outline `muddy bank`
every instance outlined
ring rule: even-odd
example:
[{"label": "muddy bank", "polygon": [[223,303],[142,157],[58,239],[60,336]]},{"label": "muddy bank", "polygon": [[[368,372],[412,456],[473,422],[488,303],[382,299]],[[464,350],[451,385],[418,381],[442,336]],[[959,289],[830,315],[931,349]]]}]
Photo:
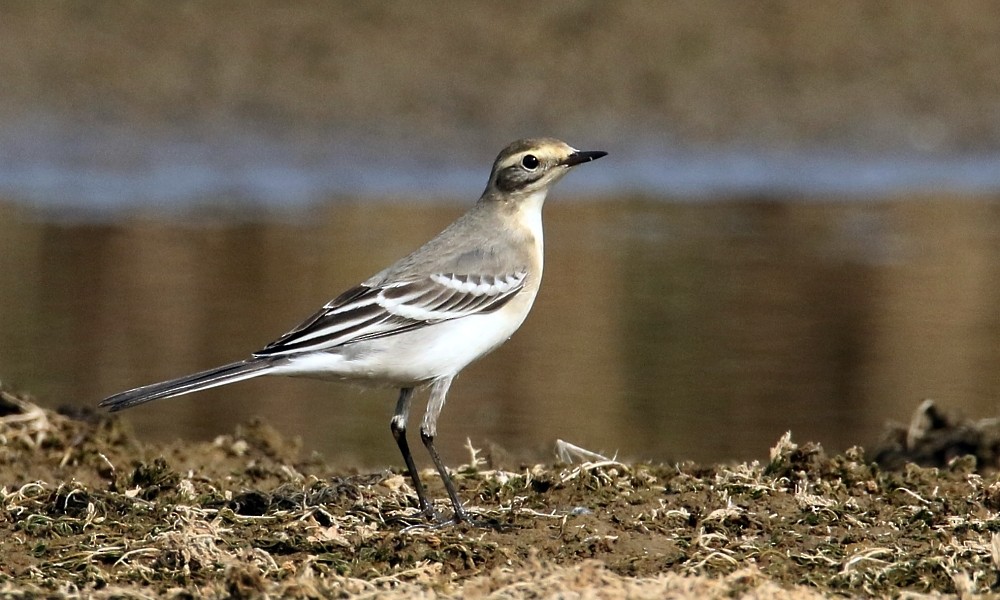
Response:
[{"label": "muddy bank", "polygon": [[[586,589],[605,597],[760,593],[796,597],[917,592],[992,591],[997,585],[996,557],[1000,556],[1000,479],[972,456],[952,457],[944,467],[922,467],[909,463],[891,471],[881,468],[860,448],[829,457],[818,445],[779,439],[767,464],[697,465],[622,464],[612,460],[550,465],[497,465],[471,448],[467,464],[456,468],[456,482],[468,507],[492,527],[423,527],[407,480],[398,473],[350,473],[301,454],[296,446],[257,422],[206,444],[147,446],[113,420],[93,414],[62,415],[43,410],[24,398],[4,391],[0,423],[0,480],[3,484],[0,512],[0,591],[12,594],[160,595],[178,597],[247,597],[265,593],[293,597],[386,593],[409,597],[474,596],[514,597]],[[433,496],[444,498],[439,482],[427,474]]]},{"label": "muddy bank", "polygon": [[981,2],[919,4],[821,3],[579,3],[567,2],[464,5],[445,11],[403,3],[302,2],[278,5],[259,1],[234,4],[184,3],[180,8],[148,2],[80,4],[17,3],[0,6],[0,126],[50,119],[140,125],[156,130],[180,126],[198,133],[207,128],[256,126],[294,136],[365,131],[365,140],[380,136],[486,147],[527,132],[574,132],[611,140],[627,132],[683,142],[791,146],[815,144],[874,149],[959,150],[997,147],[1000,135],[996,112],[1000,24],[994,4]]}]

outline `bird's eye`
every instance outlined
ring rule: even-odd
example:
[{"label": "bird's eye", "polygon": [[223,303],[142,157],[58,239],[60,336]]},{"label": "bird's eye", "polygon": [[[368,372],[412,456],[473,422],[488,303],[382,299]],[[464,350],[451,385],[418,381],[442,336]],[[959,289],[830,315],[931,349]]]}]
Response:
[{"label": "bird's eye", "polygon": [[523,157],[521,163],[522,167],[529,171],[532,171],[539,167],[540,162],[538,158],[532,154],[528,154]]}]

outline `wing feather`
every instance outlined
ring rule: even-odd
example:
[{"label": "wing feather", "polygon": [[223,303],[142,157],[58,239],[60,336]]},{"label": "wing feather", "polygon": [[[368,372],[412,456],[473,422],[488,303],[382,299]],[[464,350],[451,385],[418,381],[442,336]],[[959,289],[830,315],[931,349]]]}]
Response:
[{"label": "wing feather", "polygon": [[324,350],[360,341],[394,335],[440,322],[498,310],[523,288],[528,272],[524,269],[501,276],[441,273],[421,279],[373,286],[357,286],[328,303],[317,313],[255,354],[260,357]]}]

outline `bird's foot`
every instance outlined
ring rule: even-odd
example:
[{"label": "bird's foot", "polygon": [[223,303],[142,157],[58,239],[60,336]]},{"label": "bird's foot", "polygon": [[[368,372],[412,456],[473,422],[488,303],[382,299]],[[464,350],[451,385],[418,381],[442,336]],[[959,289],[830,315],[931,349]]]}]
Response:
[{"label": "bird's foot", "polygon": [[497,519],[491,518],[484,518],[479,515],[475,515],[467,511],[463,508],[457,508],[450,519],[439,520],[430,527],[435,529],[439,529],[452,526],[465,526],[476,529],[490,529],[499,530],[504,527]]},{"label": "bird's foot", "polygon": [[404,532],[422,529],[439,530],[454,526],[464,526],[477,529],[502,529],[503,525],[495,519],[484,519],[472,514],[464,509],[454,511],[451,517],[444,516],[429,506],[422,509],[419,514],[423,522],[414,522],[403,529]]}]

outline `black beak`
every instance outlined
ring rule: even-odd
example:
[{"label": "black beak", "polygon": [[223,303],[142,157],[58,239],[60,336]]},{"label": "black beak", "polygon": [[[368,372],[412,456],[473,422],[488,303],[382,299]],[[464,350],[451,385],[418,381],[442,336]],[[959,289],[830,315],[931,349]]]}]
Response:
[{"label": "black beak", "polygon": [[601,151],[578,151],[569,155],[562,163],[565,166],[569,167],[599,159],[600,158],[607,155],[607,152]]}]

